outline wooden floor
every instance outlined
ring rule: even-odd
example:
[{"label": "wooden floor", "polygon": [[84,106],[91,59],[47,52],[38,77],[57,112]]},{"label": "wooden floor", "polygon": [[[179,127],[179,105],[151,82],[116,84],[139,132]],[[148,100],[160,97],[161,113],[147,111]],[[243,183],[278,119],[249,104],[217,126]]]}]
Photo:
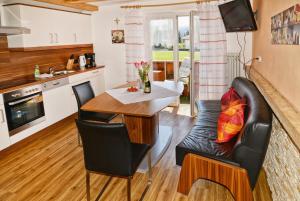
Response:
[{"label": "wooden floor", "polygon": [[[85,188],[85,171],[83,163],[83,159],[82,148],[77,145],[77,131],[74,122],[74,116],[66,119],[58,123],[35,135],[29,139],[0,154],[0,201],[20,201],[59,200],[74,201],[86,199]],[[173,108],[168,108],[160,114],[160,121],[162,125],[169,125],[173,127],[173,136],[171,144],[166,153],[157,165],[153,168],[153,183],[144,199],[146,201],[232,201],[233,199],[230,193],[221,186],[208,181],[202,180],[197,181],[190,192],[188,197],[176,192],[177,184],[181,167],[175,166],[175,147],[188,132],[193,124],[193,118],[183,115],[177,114],[180,110]],[[114,178],[105,192],[101,200],[110,201],[119,201],[126,200],[126,180],[122,179]],[[262,172],[254,192],[255,201],[271,201],[270,192],[266,183],[265,174]],[[132,182],[132,196],[134,201],[139,199],[147,183],[147,178],[146,174],[136,173]],[[106,176],[91,175],[91,196],[94,201],[99,191],[108,179]]]}]

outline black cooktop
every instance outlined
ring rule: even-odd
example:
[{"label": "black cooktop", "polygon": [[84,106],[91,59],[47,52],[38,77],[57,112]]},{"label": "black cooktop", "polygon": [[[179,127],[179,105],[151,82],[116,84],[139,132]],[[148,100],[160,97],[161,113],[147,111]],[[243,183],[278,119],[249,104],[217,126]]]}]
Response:
[{"label": "black cooktop", "polygon": [[26,84],[32,83],[36,81],[34,78],[35,77],[23,77],[13,80],[6,81],[2,82],[0,80],[0,90],[6,89],[9,88],[18,86]]}]

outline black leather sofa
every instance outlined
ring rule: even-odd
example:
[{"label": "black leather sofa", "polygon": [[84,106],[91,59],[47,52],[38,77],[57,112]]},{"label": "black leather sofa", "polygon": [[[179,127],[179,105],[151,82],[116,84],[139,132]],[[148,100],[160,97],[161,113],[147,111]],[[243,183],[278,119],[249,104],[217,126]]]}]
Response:
[{"label": "black leather sofa", "polygon": [[198,116],[195,124],[189,133],[176,147],[176,164],[181,166],[186,155],[190,153],[194,154],[245,169],[247,170],[248,175],[251,188],[254,188],[261,168],[264,160],[269,142],[272,124],[272,112],[270,108],[259,91],[252,82],[244,78],[239,77],[233,81],[232,85],[241,97],[245,97],[247,101],[247,106],[245,110],[245,124],[238,136],[228,143],[219,144],[215,142],[217,135],[217,122],[221,107],[219,100],[207,101],[200,101],[196,103],[198,110]]}]

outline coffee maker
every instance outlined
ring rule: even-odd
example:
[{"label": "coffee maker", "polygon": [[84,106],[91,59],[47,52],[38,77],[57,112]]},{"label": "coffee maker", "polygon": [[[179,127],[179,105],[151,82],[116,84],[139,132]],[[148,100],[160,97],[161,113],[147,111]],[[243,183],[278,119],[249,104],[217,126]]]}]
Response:
[{"label": "coffee maker", "polygon": [[85,67],[87,68],[96,67],[95,57],[95,53],[86,53],[85,56],[86,60],[86,64]]}]

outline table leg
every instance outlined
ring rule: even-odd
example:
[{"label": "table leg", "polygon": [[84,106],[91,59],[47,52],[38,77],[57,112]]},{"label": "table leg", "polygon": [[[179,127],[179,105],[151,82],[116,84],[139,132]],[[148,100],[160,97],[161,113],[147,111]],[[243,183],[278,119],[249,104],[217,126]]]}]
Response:
[{"label": "table leg", "polygon": [[[151,153],[151,164],[153,168],[159,161],[163,156],[167,150],[171,142],[172,138],[172,127],[166,126],[159,126],[159,132],[158,137],[155,144],[152,147],[150,151]],[[141,163],[137,171],[142,173],[146,173],[148,171],[148,167],[147,158],[146,156]]]},{"label": "table leg", "polygon": [[[169,146],[172,138],[172,128],[168,126],[159,126],[159,115],[158,113],[151,117],[142,117],[130,116],[124,115],[124,122],[127,127],[129,135],[131,141],[137,143],[143,143],[151,145],[151,151],[150,149],[151,155],[152,167],[157,164],[164,154]],[[137,171],[144,173],[148,171],[147,160],[146,156],[141,163]]]},{"label": "table leg", "polygon": [[157,139],[159,131],[159,115],[158,113],[151,117],[145,117],[129,116],[125,115],[124,118],[124,122],[126,125],[128,130],[129,136],[131,141],[137,143],[141,143],[145,144],[154,145]]}]

